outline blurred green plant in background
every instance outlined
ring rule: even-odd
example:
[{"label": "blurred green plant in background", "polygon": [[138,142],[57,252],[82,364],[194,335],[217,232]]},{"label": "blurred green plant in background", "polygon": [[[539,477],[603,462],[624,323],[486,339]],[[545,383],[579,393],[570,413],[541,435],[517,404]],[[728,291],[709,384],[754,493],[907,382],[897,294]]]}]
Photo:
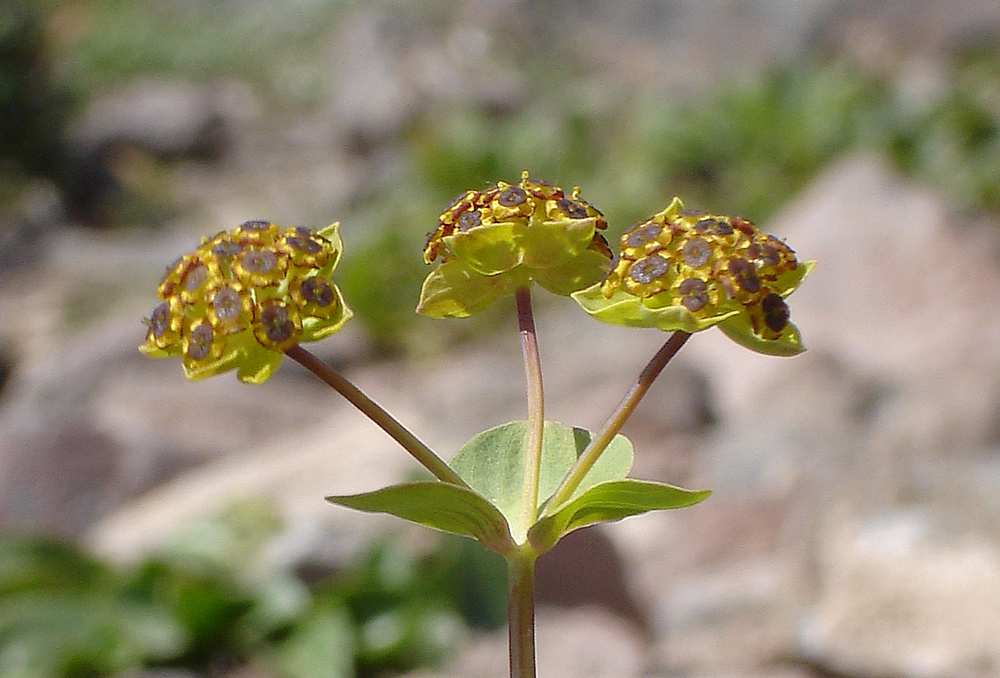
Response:
[{"label": "blurred green plant in background", "polygon": [[268,505],[248,501],[187,528],[162,552],[125,569],[108,565],[69,545],[40,538],[6,536],[0,539],[0,674],[7,678],[70,678],[114,674],[141,667],[176,667],[202,672],[250,664],[264,667],[284,678],[376,676],[388,670],[405,670],[439,661],[461,642],[468,627],[492,628],[504,623],[504,564],[464,540],[443,539],[424,556],[409,554],[389,540],[377,543],[346,569],[312,582],[304,575],[261,567],[263,547],[281,526]]}]

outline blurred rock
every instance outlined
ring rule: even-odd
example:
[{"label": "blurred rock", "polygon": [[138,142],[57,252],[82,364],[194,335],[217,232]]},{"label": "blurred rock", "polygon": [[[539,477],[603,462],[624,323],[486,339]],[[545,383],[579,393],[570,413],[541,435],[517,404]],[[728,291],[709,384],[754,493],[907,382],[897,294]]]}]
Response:
[{"label": "blurred rock", "polygon": [[819,564],[819,598],[800,630],[801,653],[812,663],[838,675],[894,675],[924,678],[982,677],[995,676],[1000,672],[1000,654],[996,642],[1000,627],[1000,547],[980,534],[942,523],[927,511],[916,509],[872,516],[864,521],[840,520],[825,534]]},{"label": "blurred rock", "polygon": [[847,54],[877,73],[887,74],[907,59],[940,59],[978,42],[988,44],[1000,34],[1000,6],[992,0],[955,0],[946,4],[932,0],[890,0],[878,3],[853,2],[845,0],[831,5],[831,14],[835,13],[837,21],[828,21],[824,27],[824,40],[830,49]]},{"label": "blurred rock", "polygon": [[64,217],[62,201],[55,185],[47,181],[36,181],[24,189],[8,217],[0,213],[0,279],[9,275],[18,268],[41,264],[45,259],[48,249],[45,244],[51,240],[52,232],[57,230]]},{"label": "blurred rock", "polygon": [[246,93],[242,88],[236,97],[226,94],[242,86],[222,84],[200,85],[187,81],[148,78],[140,80],[95,98],[75,125],[71,135],[75,143],[83,148],[100,149],[116,146],[132,146],[158,157],[171,158],[189,157],[212,158],[219,156],[227,145],[228,118],[231,114],[239,117],[246,105]]},{"label": "blurred rock", "polygon": [[[558,548],[548,553],[538,561],[536,576],[536,597],[540,605],[568,607],[601,607],[624,618],[638,629],[648,632],[649,623],[642,605],[636,600],[627,584],[628,574],[624,564],[613,543],[606,534],[606,529],[593,528],[576,531],[561,540]],[[579,567],[582,562],[588,563],[586,568]]]},{"label": "blurred rock", "polygon": [[10,347],[6,344],[0,341],[0,399],[4,394],[4,389],[10,379],[14,369],[14,357]]},{"label": "blurred rock", "polygon": [[[600,678],[638,678],[647,676],[644,665],[643,646],[634,630],[622,619],[606,612],[591,608],[568,611],[542,607],[537,610],[537,632],[536,641],[538,674],[544,676]],[[408,678],[467,678],[471,676],[490,676],[502,674],[508,663],[508,642],[505,630],[474,640],[453,660],[439,670],[409,674]]]},{"label": "blurred rock", "polygon": [[333,38],[329,59],[332,73],[331,117],[357,147],[365,147],[384,140],[398,131],[416,112],[416,90],[408,75],[409,69],[404,56],[405,50],[412,45],[414,25],[407,26],[402,16],[374,11],[356,11],[347,16]]}]

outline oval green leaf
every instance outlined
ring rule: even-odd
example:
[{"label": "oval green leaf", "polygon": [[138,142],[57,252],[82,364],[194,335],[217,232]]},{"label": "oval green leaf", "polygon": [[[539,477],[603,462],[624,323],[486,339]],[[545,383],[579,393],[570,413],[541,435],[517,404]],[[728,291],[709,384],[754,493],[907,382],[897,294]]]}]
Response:
[{"label": "oval green leaf", "polygon": [[361,494],[325,497],[331,503],[365,512],[390,514],[421,525],[446,532],[476,539],[490,549],[503,553],[513,545],[507,523],[502,513],[479,494],[459,486],[437,481],[429,481],[400,484]]},{"label": "oval green leaf", "polygon": [[564,536],[572,531],[598,523],[616,521],[651,511],[681,508],[696,504],[707,498],[712,493],[706,490],[694,491],[661,483],[631,479],[609,481],[594,485],[565,504],[551,515],[541,520],[532,527],[528,535],[529,542],[542,553],[549,550]]}]

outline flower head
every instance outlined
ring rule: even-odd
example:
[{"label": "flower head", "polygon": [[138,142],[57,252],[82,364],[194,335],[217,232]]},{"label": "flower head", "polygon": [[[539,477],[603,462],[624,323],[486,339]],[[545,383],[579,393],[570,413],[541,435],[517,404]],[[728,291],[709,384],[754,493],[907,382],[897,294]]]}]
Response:
[{"label": "flower head", "polygon": [[607,227],[603,214],[580,197],[579,187],[567,194],[562,188],[532,178],[524,171],[520,183],[499,182],[488,190],[463,192],[440,216],[437,228],[428,237],[424,251],[424,262],[439,265],[425,280],[418,312],[435,317],[465,317],[485,307],[497,298],[533,281],[557,294],[567,295],[602,279],[610,268],[612,256],[605,239],[599,232]]},{"label": "flower head", "polygon": [[681,201],[676,197],[666,209],[641,222],[622,236],[619,260],[604,281],[571,295],[589,314],[608,323],[694,332],[717,325],[729,337],[752,350],[773,355],[794,355],[804,350],[798,330],[790,321],[790,311],[784,299],[794,291],[813,267],[813,262],[799,262],[793,250],[779,238],[763,233],[747,219],[683,209]]},{"label": "flower head", "polygon": [[305,227],[283,228],[266,221],[248,221],[235,228],[204,239],[196,250],[177,259],[167,270],[156,292],[161,300],[145,321],[148,328],[145,342],[138,349],[151,357],[181,356],[186,377],[197,380],[236,368],[240,381],[257,384],[267,380],[280,363],[285,349],[300,342],[317,340],[336,332],[353,315],[330,278],[342,250],[337,223],[316,232]]}]

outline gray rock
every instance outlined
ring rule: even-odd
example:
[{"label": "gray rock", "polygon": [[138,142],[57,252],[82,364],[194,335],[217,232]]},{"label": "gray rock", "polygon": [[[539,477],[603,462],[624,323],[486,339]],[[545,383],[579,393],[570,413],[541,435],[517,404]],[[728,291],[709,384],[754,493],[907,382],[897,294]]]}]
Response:
[{"label": "gray rock", "polygon": [[[575,676],[590,678],[639,678],[647,675],[645,668],[644,645],[632,628],[622,619],[599,609],[585,608],[569,611],[540,607],[536,619],[537,628],[536,641],[538,674],[545,676]],[[496,676],[504,674],[508,661],[508,644],[506,632],[502,631],[475,639],[456,658],[440,669],[409,674],[407,678],[466,678],[470,676]]]},{"label": "gray rock", "polygon": [[232,102],[241,107],[238,101],[225,97],[226,85],[200,85],[185,81],[147,78],[135,82],[97,97],[84,112],[73,128],[71,136],[78,147],[96,149],[117,146],[134,146],[159,157],[217,157],[227,145],[227,121],[230,110],[225,104]]},{"label": "gray rock", "polygon": [[847,675],[903,675],[917,678],[994,677],[1000,669],[1000,653],[995,642],[1000,630],[1000,550],[997,543],[981,534],[944,523],[928,511],[914,509],[874,515],[861,521],[848,518],[833,521],[825,535],[821,553],[819,595],[814,608],[801,624],[800,641],[802,655],[816,665]]}]

